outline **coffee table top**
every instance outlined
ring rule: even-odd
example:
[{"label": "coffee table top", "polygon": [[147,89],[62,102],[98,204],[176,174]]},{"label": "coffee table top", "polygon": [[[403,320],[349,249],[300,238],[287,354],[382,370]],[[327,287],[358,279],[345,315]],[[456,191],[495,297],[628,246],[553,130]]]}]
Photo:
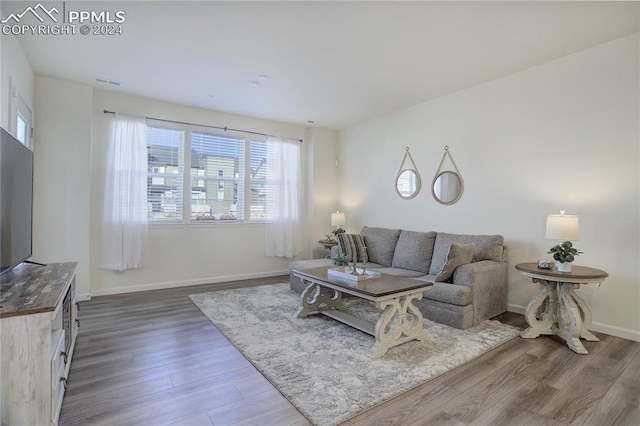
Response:
[{"label": "coffee table top", "polygon": [[341,288],[375,297],[380,297],[395,294],[401,292],[423,288],[427,288],[433,285],[432,283],[413,279],[385,274],[381,274],[380,278],[358,281],[353,281],[333,276],[328,276],[328,267],[316,267],[318,268],[300,269],[293,269],[292,273],[299,276],[307,277],[311,279],[328,283]]}]

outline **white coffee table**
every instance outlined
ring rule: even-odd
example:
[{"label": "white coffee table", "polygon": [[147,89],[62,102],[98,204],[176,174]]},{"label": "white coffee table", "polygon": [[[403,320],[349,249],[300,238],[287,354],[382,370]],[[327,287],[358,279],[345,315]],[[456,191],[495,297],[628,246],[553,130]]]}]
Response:
[{"label": "white coffee table", "polygon": [[[300,319],[316,313],[322,314],[349,325],[375,337],[372,353],[374,358],[384,355],[390,348],[412,340],[426,340],[423,328],[424,323],[422,314],[412,301],[422,299],[422,293],[433,284],[412,279],[382,274],[380,278],[361,281],[353,281],[329,275],[327,267],[291,271],[293,275],[301,279],[307,285],[301,296],[301,306],[295,315]],[[382,314],[375,324],[356,317],[346,312],[342,300],[343,292],[373,302],[377,308],[383,310]]]}]

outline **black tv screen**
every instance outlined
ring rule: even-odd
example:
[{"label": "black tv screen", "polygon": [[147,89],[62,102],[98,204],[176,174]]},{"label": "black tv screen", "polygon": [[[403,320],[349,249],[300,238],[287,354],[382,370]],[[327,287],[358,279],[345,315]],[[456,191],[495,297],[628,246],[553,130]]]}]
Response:
[{"label": "black tv screen", "polygon": [[33,189],[33,152],[5,130],[0,128],[1,133],[0,160],[1,179],[0,188],[0,271],[6,271],[32,256],[32,211]]}]

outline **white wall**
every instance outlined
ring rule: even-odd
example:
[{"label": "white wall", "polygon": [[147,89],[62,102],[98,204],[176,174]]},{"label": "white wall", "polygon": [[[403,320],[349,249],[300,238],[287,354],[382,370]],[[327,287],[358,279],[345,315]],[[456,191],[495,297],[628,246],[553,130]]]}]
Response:
[{"label": "white wall", "polygon": [[34,165],[34,202],[33,235],[34,253],[33,260],[46,263],[76,261],[78,265],[76,280],[78,294],[86,294],[90,292],[89,275],[90,225],[91,125],[92,89],[84,85],[36,75],[35,93],[36,103]]},{"label": "white wall", "polygon": [[310,154],[309,159],[308,195],[307,199],[309,204],[307,222],[309,226],[309,233],[308,233],[310,253],[306,253],[306,257],[317,258],[323,258],[329,253],[324,247],[316,242],[332,231],[330,215],[337,210],[337,168],[336,164],[337,156],[337,131],[318,128],[309,128],[306,139],[309,143]]},{"label": "white wall", "polygon": [[[549,257],[546,253],[555,242],[544,239],[546,215],[563,210],[580,216],[581,238],[575,245],[584,252],[575,263],[603,269],[611,275],[604,284],[583,286],[578,292],[592,308],[595,330],[640,340],[640,227],[639,48],[637,34],[620,39],[496,80],[345,129],[339,134],[339,206],[347,213],[347,228],[355,232],[365,225],[465,233],[503,234],[510,249],[509,309],[521,312],[537,289],[512,269],[515,264]],[[431,198],[430,185],[446,144],[464,178],[465,190],[461,200],[452,206],[439,205]],[[409,146],[423,180],[423,190],[414,200],[400,200],[394,189],[394,179],[404,154],[404,146]]]},{"label": "white wall", "polygon": [[[36,76],[36,128],[34,224],[34,260],[45,262],[78,261],[78,291],[83,298],[98,295],[275,275],[286,273],[289,260],[264,257],[264,228],[258,224],[220,224],[185,227],[180,225],[149,228],[145,251],[144,269],[118,274],[98,268],[107,142],[111,115],[102,113],[104,109],[137,115],[243,129],[295,138],[310,138],[302,146],[305,199],[303,217],[318,218],[304,223],[302,253],[307,258],[317,249],[316,234],[327,232],[329,213],[336,208],[336,167],[325,169],[327,162],[335,164],[337,137],[335,130],[307,129],[295,125],[226,114],[94,89],[88,86],[47,77]],[[315,206],[314,195],[321,201]],[[317,180],[315,185],[307,179]]]},{"label": "white wall", "polygon": [[11,131],[12,126],[9,124],[12,107],[11,92],[11,85],[13,85],[27,104],[27,106],[33,110],[34,100],[34,75],[33,70],[20,45],[15,36],[2,34],[0,38],[0,126],[5,129]]},{"label": "white wall", "polygon": [[[95,90],[93,101],[93,137],[91,198],[91,294],[95,295],[142,290],[183,285],[207,283],[282,274],[288,271],[288,259],[264,257],[264,229],[262,225],[232,224],[219,224],[185,227],[181,225],[157,227],[150,227],[145,251],[144,268],[119,274],[98,268],[100,234],[101,230],[100,221],[102,211],[107,142],[111,115],[102,113],[105,109],[129,114],[209,125],[230,127],[294,138],[305,138],[305,127],[232,115],[151,100],[112,92]],[[302,145],[302,159],[309,158],[309,144],[305,141]],[[307,175],[308,162],[303,160],[303,175]],[[304,253],[309,251],[308,247],[303,247]]]}]

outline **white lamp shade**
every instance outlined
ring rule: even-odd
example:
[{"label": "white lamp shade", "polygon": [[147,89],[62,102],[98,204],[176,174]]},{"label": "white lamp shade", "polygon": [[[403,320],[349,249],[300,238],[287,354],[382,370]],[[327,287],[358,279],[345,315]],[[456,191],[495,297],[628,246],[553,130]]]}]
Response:
[{"label": "white lamp shade", "polygon": [[342,212],[337,211],[337,212],[331,214],[331,225],[334,226],[341,226],[345,224],[345,214]]},{"label": "white lamp shade", "polygon": [[579,239],[579,219],[577,215],[567,215],[562,214],[558,215],[547,215],[546,232],[546,238],[561,241],[575,241]]}]

